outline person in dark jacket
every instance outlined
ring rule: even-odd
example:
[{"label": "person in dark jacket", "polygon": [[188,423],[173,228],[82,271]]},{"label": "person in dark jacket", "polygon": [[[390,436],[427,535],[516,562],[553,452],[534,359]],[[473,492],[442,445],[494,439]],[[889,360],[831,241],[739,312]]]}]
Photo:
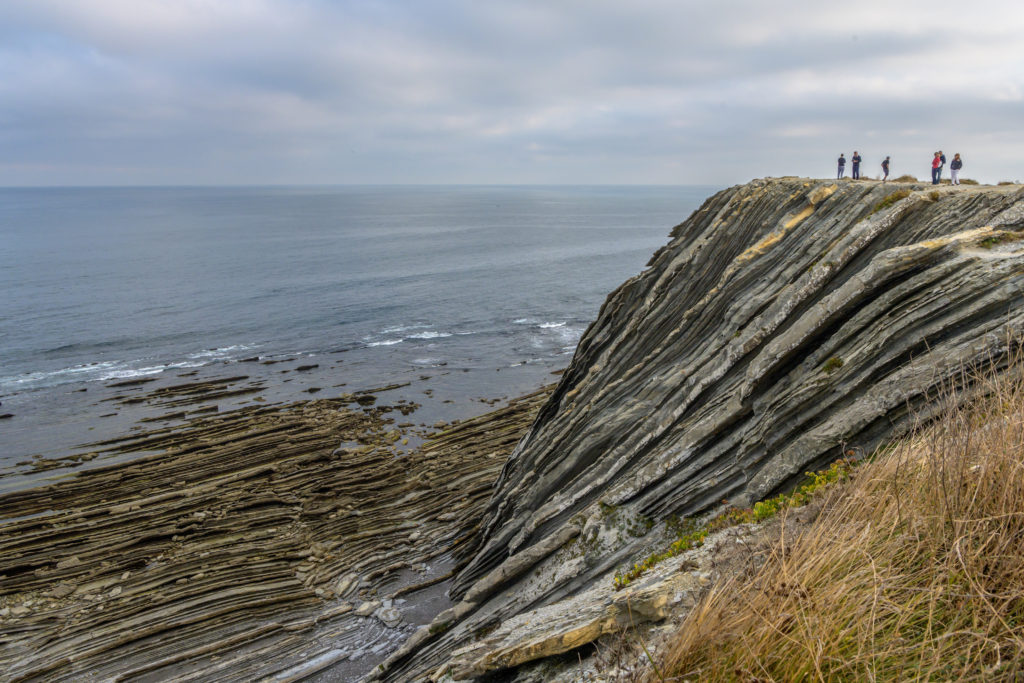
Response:
[{"label": "person in dark jacket", "polygon": [[837,179],[841,178],[844,176],[846,160],[843,153],[841,153],[838,159],[838,168]]},{"label": "person in dark jacket", "polygon": [[939,184],[939,178],[941,170],[941,162],[940,158],[941,152],[935,152],[933,157],[932,164],[932,184]]},{"label": "person in dark jacket", "polygon": [[851,158],[852,164],[852,179],[860,179],[860,174],[859,169],[862,158],[856,150]]},{"label": "person in dark jacket", "polygon": [[951,163],[951,181],[953,185],[960,185],[959,176],[959,172],[962,167],[962,161],[959,153],[956,153]]},{"label": "person in dark jacket", "polygon": [[947,160],[942,150],[939,150],[940,165],[938,171],[938,180],[941,181],[941,175]]},{"label": "person in dark jacket", "polygon": [[890,160],[890,156],[887,156],[881,164],[883,172],[883,183],[887,180],[889,174]]}]

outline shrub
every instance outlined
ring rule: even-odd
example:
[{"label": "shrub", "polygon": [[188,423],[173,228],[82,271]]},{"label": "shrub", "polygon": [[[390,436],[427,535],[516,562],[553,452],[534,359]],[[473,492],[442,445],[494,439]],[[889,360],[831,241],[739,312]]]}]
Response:
[{"label": "shrub", "polygon": [[959,180],[961,184],[970,185],[979,185],[979,181],[972,179],[965,179],[967,178]]},{"label": "shrub", "polygon": [[892,180],[892,182],[909,182],[914,183],[919,182],[917,178],[909,174],[905,174]]},{"label": "shrub", "polygon": [[1013,185],[1018,184],[1013,181],[999,181],[996,185],[1002,186],[1009,185]]}]

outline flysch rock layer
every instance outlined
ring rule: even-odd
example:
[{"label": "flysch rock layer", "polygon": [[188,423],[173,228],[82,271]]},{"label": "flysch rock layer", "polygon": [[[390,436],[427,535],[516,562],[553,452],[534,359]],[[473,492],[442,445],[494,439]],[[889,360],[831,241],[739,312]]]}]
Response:
[{"label": "flysch rock layer", "polygon": [[551,388],[443,432],[406,457],[395,457],[390,443],[396,438],[387,406],[352,410],[347,399],[328,399],[238,410],[95,445],[89,457],[110,462],[44,486],[0,496],[0,681],[76,681],[83,680],[182,681],[297,680],[338,661],[391,647],[414,629],[402,617],[402,599],[418,586],[447,578],[426,573],[426,565],[464,541],[478,524],[499,470]]},{"label": "flysch rock layer", "polygon": [[[472,646],[491,632],[509,634],[522,615],[575,597],[641,556],[651,539],[609,529],[609,512],[647,527],[672,515],[691,517],[712,512],[726,501],[742,507],[795,483],[808,470],[821,467],[849,452],[866,454],[931,414],[930,399],[945,382],[961,382],[963,366],[1000,366],[1024,328],[1024,192],[1021,187],[959,187],[785,178],[760,180],[719,192],[672,232],[672,241],[653,256],[648,269],[613,292],[581,341],[567,372],[502,471],[480,530],[467,548],[467,560],[451,590],[458,603],[415,634],[375,675],[397,681],[480,674],[518,664],[507,653],[526,651],[503,639],[490,654]],[[523,645],[530,641],[529,629],[518,629]],[[593,549],[576,558],[575,544]]]}]

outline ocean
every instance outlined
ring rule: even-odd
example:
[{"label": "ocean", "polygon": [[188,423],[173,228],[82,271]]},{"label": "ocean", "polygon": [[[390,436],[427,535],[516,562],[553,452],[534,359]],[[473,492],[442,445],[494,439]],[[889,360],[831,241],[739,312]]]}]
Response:
[{"label": "ocean", "polygon": [[228,376],[244,378],[259,390],[219,403],[221,411],[256,401],[285,401],[398,384],[402,395],[424,406],[417,420],[452,419],[483,412],[498,399],[519,395],[554,380],[609,292],[643,267],[668,234],[717,188],[690,186],[345,186],[341,187],[91,188],[0,189],[0,416],[0,475],[25,472],[26,458],[55,457],[124,432],[159,408],[111,403],[112,386],[140,379],[153,380],[149,387]]}]

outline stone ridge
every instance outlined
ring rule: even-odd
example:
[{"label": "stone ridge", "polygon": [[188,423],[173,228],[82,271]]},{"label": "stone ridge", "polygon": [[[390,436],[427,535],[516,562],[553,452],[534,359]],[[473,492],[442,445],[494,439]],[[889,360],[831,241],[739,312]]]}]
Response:
[{"label": "stone ridge", "polygon": [[[760,180],[718,192],[672,232],[672,240],[652,257],[648,269],[613,291],[581,341],[569,369],[501,472],[483,524],[451,589],[461,601],[416,635],[386,664],[380,676],[396,681],[443,674],[450,653],[524,612],[573,596],[635,557],[649,540],[629,533],[609,533],[608,515],[647,522],[709,513],[724,502],[744,506],[795,483],[805,471],[823,466],[850,451],[865,455],[932,413],[930,399],[945,382],[959,382],[963,365],[1002,363],[1024,328],[1024,195],[1020,187],[956,187],[782,178]],[[602,538],[600,550],[568,562],[570,547]],[[887,206],[880,204],[898,188],[911,192]]]}]

